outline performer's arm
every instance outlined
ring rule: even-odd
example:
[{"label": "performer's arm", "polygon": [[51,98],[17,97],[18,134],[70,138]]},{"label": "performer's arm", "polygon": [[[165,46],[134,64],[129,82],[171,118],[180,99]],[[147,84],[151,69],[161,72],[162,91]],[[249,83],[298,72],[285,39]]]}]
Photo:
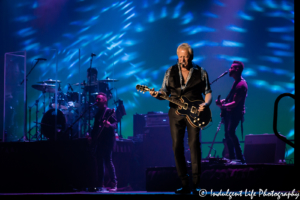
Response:
[{"label": "performer's arm", "polygon": [[233,97],[233,100],[230,102],[223,104],[222,104],[221,108],[231,109],[237,106],[241,100],[243,100],[247,94],[247,89],[245,85],[241,85],[239,86],[238,84],[237,89],[237,90]]},{"label": "performer's arm", "polygon": [[104,121],[103,124],[106,128],[110,128],[111,126],[111,128],[116,129],[117,127],[117,122],[118,124],[115,114],[113,114],[108,121]]},{"label": "performer's arm", "polygon": [[205,69],[203,68],[201,68],[201,72],[202,76],[201,78],[204,83],[205,83],[205,87],[203,88],[203,92],[205,95],[205,99],[204,97],[205,102],[201,104],[200,105],[198,109],[199,112],[203,111],[206,106],[210,106],[210,105],[212,101],[212,92],[209,81],[208,75]]},{"label": "performer's arm", "polygon": [[237,94],[238,93],[234,94],[233,101],[230,102],[225,104],[222,104],[222,108],[230,109],[236,107],[241,100],[242,100],[242,96]]},{"label": "performer's arm", "polygon": [[159,100],[165,100],[160,96],[164,95],[169,96],[170,93],[169,92],[167,89],[168,79],[169,79],[170,71],[172,67],[170,67],[166,72],[163,80],[162,87],[159,91],[154,91],[154,90],[153,88],[151,92],[150,90],[151,97],[152,96]]}]

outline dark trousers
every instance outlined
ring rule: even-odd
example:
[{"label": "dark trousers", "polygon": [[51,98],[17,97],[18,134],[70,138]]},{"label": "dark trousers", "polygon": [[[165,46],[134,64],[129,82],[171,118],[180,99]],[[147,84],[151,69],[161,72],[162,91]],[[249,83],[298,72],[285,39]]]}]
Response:
[{"label": "dark trousers", "polygon": [[201,166],[201,151],[199,138],[200,128],[193,128],[188,122],[185,116],[180,116],[175,113],[176,109],[174,108],[170,108],[169,113],[169,118],[171,134],[173,144],[172,148],[174,153],[177,172],[182,182],[183,187],[188,186],[189,182],[188,176],[185,156],[184,151],[184,140],[185,130],[187,127],[188,137],[188,144],[190,149],[191,157],[192,177],[194,188],[198,186],[200,180]]},{"label": "dark trousers", "polygon": [[96,172],[97,180],[97,187],[103,187],[104,185],[104,181],[105,167],[108,171],[108,174],[110,179],[113,186],[117,184],[117,179],[114,165],[112,159],[112,155],[114,143],[114,138],[113,140],[114,134],[110,133],[104,137],[101,137],[100,140],[99,144],[97,146],[97,153],[95,159]]},{"label": "dark trousers", "polygon": [[240,145],[239,139],[238,138],[236,134],[236,129],[240,121],[243,120],[243,115],[238,115],[230,112],[226,112],[226,114],[224,118],[225,136],[226,141],[229,155],[229,159],[238,159],[242,160],[244,159]]}]

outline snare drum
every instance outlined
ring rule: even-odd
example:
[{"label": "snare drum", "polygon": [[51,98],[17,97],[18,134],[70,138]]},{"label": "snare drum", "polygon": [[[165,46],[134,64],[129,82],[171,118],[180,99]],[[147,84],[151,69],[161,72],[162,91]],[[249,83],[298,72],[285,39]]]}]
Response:
[{"label": "snare drum", "polygon": [[57,95],[57,105],[55,105],[55,100],[56,100],[55,96],[53,97],[51,97],[51,101],[52,103],[50,104],[50,108],[52,109],[56,107],[56,108],[61,109],[67,109],[67,95],[62,92],[58,92]]}]

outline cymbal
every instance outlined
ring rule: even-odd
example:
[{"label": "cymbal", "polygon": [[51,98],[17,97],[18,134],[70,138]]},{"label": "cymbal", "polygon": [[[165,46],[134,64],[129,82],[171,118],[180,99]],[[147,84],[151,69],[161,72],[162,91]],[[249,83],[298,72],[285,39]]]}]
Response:
[{"label": "cymbal", "polygon": [[37,82],[38,83],[45,83],[50,84],[61,83],[61,81],[59,80],[55,80],[49,79],[45,81]]},{"label": "cymbal", "polygon": [[68,108],[66,106],[62,105],[56,104],[56,106],[55,105],[55,103],[53,103],[51,104],[52,108],[55,108],[56,107],[57,109],[67,110]]},{"label": "cymbal", "polygon": [[109,79],[98,80],[98,82],[117,82],[119,80],[115,79],[111,79],[107,78]]},{"label": "cymbal", "polygon": [[88,83],[76,83],[71,85],[78,86],[97,86],[97,83],[93,83],[89,85]]},{"label": "cymbal", "polygon": [[55,85],[49,85],[45,83],[46,84],[40,84],[32,85],[32,89],[33,88],[40,91],[52,93],[55,93]]}]

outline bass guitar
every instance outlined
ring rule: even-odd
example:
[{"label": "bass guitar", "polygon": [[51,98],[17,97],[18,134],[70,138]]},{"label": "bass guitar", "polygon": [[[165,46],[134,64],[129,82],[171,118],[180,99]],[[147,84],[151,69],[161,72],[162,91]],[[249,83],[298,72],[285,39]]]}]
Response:
[{"label": "bass guitar", "polygon": [[103,119],[101,119],[102,121],[102,123],[100,123],[100,129],[97,133],[97,134],[92,140],[91,146],[90,147],[92,155],[95,155],[96,153],[97,148],[98,140],[105,126],[103,125],[103,121],[108,121],[112,116],[115,112],[115,109],[112,109],[107,117]]},{"label": "bass guitar", "polygon": [[[207,106],[203,111],[199,112],[198,109],[200,104],[204,103],[204,101],[200,100],[191,101],[187,98],[184,96],[182,96],[178,99],[174,99],[164,94],[163,93],[160,97],[173,103],[177,105],[178,107],[176,111],[177,116],[178,115],[185,115],[189,123],[192,127],[196,128],[198,127],[202,129],[208,125],[212,120],[211,110]],[[146,86],[140,85],[136,85],[136,89],[141,92],[152,91],[151,89],[150,89]]]}]

